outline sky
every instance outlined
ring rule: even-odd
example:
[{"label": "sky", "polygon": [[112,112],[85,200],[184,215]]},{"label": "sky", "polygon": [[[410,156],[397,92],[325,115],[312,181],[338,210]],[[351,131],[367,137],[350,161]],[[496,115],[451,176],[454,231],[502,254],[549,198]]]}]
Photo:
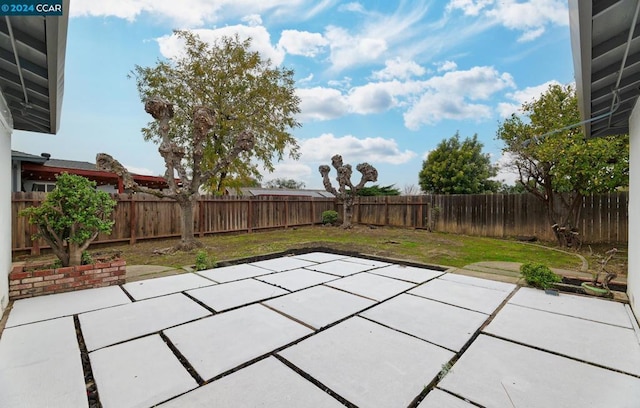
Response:
[{"label": "sky", "polygon": [[[297,118],[303,126],[292,130],[302,152],[300,159],[278,162],[274,173],[263,173],[263,182],[282,177],[304,182],[307,188],[323,188],[318,165],[329,164],[336,153],[355,168],[358,163],[368,162],[378,169],[378,185],[394,185],[402,191],[418,184],[418,174],[427,155],[437,144],[459,132],[462,139],[476,134],[494,163],[503,164],[506,160],[496,133],[500,123],[527,101],[535,100],[551,83],[568,84],[574,81],[566,0],[439,0],[377,1],[297,0],[72,0],[70,8],[61,126],[56,136],[14,131],[12,149],[34,154],[50,153],[53,158],[94,162],[97,153],[108,152],[136,174],[164,175],[164,164],[155,144],[143,140],[141,129],[151,120],[137,94],[134,80],[127,77],[136,65],[149,66],[179,53],[180,45],[173,35],[173,29],[192,29],[206,40],[237,34],[242,38],[252,37],[252,48],[278,66],[294,69],[301,111]],[[512,185],[515,176],[503,169],[497,177]],[[354,171],[353,182],[358,182],[360,174]]]}]

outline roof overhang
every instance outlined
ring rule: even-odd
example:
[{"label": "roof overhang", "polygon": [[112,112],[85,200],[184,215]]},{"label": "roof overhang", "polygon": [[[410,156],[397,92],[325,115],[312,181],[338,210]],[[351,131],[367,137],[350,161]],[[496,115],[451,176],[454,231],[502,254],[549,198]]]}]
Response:
[{"label": "roof overhang", "polygon": [[637,15],[639,0],[569,0],[570,27],[577,95],[580,109],[583,119],[591,121],[583,127],[586,137],[594,137],[629,133],[628,119],[640,93],[640,20]]},{"label": "roof overhang", "polygon": [[[67,173],[79,175],[96,182],[99,185],[118,185],[119,176],[114,173],[97,170],[92,170],[76,169],[48,166],[41,164],[22,162],[22,176],[26,179],[52,182],[56,182],[57,176],[62,173]],[[164,189],[169,188],[166,181],[163,177],[132,174],[134,181],[138,184],[142,186],[154,189]]]},{"label": "roof overhang", "polygon": [[11,111],[14,129],[54,134],[59,130],[64,86],[64,71],[69,9],[69,0],[63,0],[63,16],[0,16],[0,89]]}]

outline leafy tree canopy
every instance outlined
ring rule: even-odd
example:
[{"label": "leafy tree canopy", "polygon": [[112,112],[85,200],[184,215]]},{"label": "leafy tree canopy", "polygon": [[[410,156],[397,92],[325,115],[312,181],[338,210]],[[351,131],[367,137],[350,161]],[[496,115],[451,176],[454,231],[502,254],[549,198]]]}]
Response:
[{"label": "leafy tree canopy", "polygon": [[[294,116],[300,112],[299,99],[295,94],[293,71],[285,68],[275,67],[256,52],[250,50],[251,39],[241,40],[237,37],[222,37],[209,44],[190,31],[175,31],[174,35],[184,42],[185,47],[180,56],[170,60],[159,60],[154,67],[135,66],[133,72],[140,97],[143,102],[157,95],[173,104],[174,114],[169,124],[169,132],[172,142],[184,147],[186,154],[193,148],[193,116],[196,108],[206,107],[214,111],[215,123],[210,131],[204,147],[204,156],[199,169],[194,169],[188,153],[182,158],[193,171],[204,171],[215,166],[233,147],[239,132],[250,131],[253,135],[255,144],[251,152],[238,155],[221,173],[207,180],[202,180],[203,184],[219,190],[224,187],[227,179],[232,180],[261,179],[260,165],[272,172],[274,160],[281,160],[286,152],[294,159],[299,158],[299,147],[289,130],[301,126]],[[152,121],[142,131],[145,139],[160,143],[159,121]]]},{"label": "leafy tree canopy", "polygon": [[[580,203],[584,195],[606,193],[628,184],[629,158],[629,135],[585,139],[581,126],[575,126],[581,121],[575,90],[572,86],[551,85],[546,92],[537,99],[523,104],[522,108],[523,118],[514,114],[503,122],[498,130],[497,136],[505,143],[504,151],[509,153],[512,158],[511,165],[519,175],[519,184],[546,204],[550,223],[576,227],[578,223]],[[557,211],[556,203],[560,204],[561,211]]]},{"label": "leafy tree canopy", "polygon": [[497,168],[492,165],[488,154],[482,154],[483,144],[477,140],[477,135],[461,141],[458,131],[453,137],[441,141],[435,149],[429,153],[419,174],[419,182],[422,192],[436,194],[473,194],[498,191],[499,183],[489,179],[497,174]]},{"label": "leafy tree canopy", "polygon": [[293,179],[280,178],[276,178],[265,183],[265,188],[273,188],[296,189],[301,189],[305,187],[305,183],[297,181]]},{"label": "leafy tree canopy", "polygon": [[364,187],[357,192],[357,196],[397,196],[401,193],[399,189],[395,188],[394,184],[386,186],[381,186],[375,183],[375,185]]}]

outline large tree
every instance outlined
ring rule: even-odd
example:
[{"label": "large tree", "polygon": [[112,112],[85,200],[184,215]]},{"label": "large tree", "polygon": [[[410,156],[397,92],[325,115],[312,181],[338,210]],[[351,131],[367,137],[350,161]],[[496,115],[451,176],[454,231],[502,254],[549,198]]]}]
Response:
[{"label": "large tree", "polygon": [[[242,180],[261,177],[260,166],[272,171],[274,161],[282,159],[286,152],[293,158],[299,158],[298,146],[290,131],[301,124],[294,118],[299,111],[299,99],[295,94],[293,70],[275,67],[256,52],[250,50],[251,40],[241,40],[237,37],[222,37],[209,44],[190,31],[175,31],[175,35],[185,44],[179,56],[172,59],[158,61],[154,67],[136,66],[133,72],[140,97],[145,104],[145,109],[155,120],[142,130],[145,139],[159,144],[159,151],[165,162],[168,191],[160,192],[137,186],[130,177],[128,188],[178,200],[182,211],[182,235],[180,248],[188,249],[198,244],[193,235],[193,210],[202,186],[215,186],[217,190],[224,189],[226,180]],[[124,175],[126,171],[119,163],[106,155],[99,155],[97,162],[104,168]]]},{"label": "large tree", "polygon": [[488,154],[482,154],[483,143],[479,142],[476,134],[471,138],[466,138],[461,142],[458,131],[453,137],[441,141],[434,150],[429,153],[419,174],[419,183],[423,192],[434,194],[474,194],[497,191],[499,183],[489,179],[497,174],[497,168],[492,165]]},{"label": "large tree", "polygon": [[512,167],[518,172],[520,185],[544,203],[550,225],[553,229],[560,244],[568,245],[567,236],[577,233],[581,206],[584,195],[610,192],[621,186],[628,186],[629,154],[629,140],[628,135],[586,139],[579,124],[581,120],[574,87],[570,86],[551,85],[538,99],[523,104],[521,109],[523,116],[513,115],[502,123],[496,135],[505,143],[504,151],[510,154]]}]

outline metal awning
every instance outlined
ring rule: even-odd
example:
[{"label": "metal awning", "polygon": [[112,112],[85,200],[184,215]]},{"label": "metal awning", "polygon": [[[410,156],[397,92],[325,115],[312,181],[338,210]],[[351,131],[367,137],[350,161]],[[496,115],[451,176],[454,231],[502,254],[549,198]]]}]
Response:
[{"label": "metal awning", "polygon": [[629,133],[628,119],[640,93],[640,18],[638,18],[639,0],[569,0],[570,26],[576,84],[580,110],[584,120],[592,120],[585,125],[585,136],[590,137]]},{"label": "metal awning", "polygon": [[64,84],[64,69],[68,22],[69,0],[63,0],[63,16],[0,16],[0,88],[12,114],[14,129],[54,134],[59,130]]}]

